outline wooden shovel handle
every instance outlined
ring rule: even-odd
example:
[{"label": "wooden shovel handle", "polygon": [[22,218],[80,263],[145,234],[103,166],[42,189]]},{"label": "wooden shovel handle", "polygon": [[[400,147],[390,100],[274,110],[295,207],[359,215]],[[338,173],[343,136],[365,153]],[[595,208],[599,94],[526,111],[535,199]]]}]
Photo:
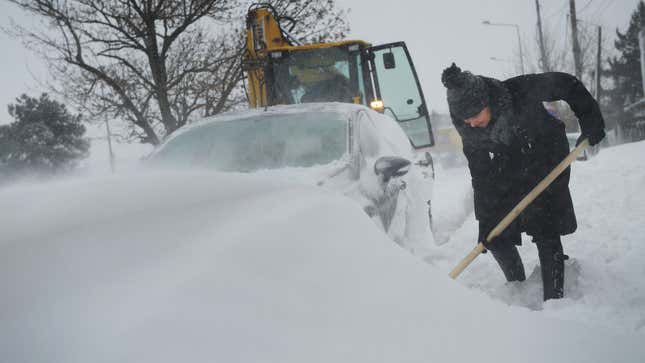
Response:
[{"label": "wooden shovel handle", "polygon": [[[588,140],[584,139],[574,150],[570,152],[568,156],[563,160],[536,186],[508,213],[486,237],[486,241],[490,241],[501,234],[520,214],[523,210],[541,194],[578,156],[581,153],[589,146]],[[448,275],[455,280],[463,270],[480,254],[486,249],[481,241]]]},{"label": "wooden shovel handle", "polygon": [[459,263],[449,274],[452,279],[456,279],[463,270],[482,253],[485,249],[484,245],[480,241],[476,246],[471,252],[462,259]]}]

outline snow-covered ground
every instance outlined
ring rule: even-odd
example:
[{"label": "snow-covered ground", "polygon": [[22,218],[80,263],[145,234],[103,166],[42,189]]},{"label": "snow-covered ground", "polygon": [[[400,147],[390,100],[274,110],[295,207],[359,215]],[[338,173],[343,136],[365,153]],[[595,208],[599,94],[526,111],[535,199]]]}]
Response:
[{"label": "snow-covered ground", "polygon": [[[483,291],[492,298],[513,306],[525,307],[545,316],[574,321],[609,330],[624,332],[645,332],[645,160],[645,141],[604,149],[590,161],[574,162],[570,184],[579,225],[577,233],[562,238],[565,251],[571,258],[566,264],[565,285],[565,299],[544,304],[541,300],[541,281],[536,247],[526,235],[520,251],[527,273],[527,282],[507,284],[491,255],[480,256],[459,278],[460,283],[473,289]],[[473,248],[478,233],[472,209],[472,194],[469,184],[469,171],[464,167],[438,172],[433,215],[439,219],[435,229],[443,244],[432,250],[426,260],[446,273]]]},{"label": "snow-covered ground", "polygon": [[645,302],[644,225],[645,142],[604,149],[595,159],[574,164],[572,190],[579,221],[579,233],[564,238],[565,250],[572,258],[567,265],[566,299],[542,304],[536,249],[528,240],[520,250],[530,277],[525,283],[507,284],[489,254],[481,256],[454,282],[446,274],[474,246],[476,233],[468,173],[464,168],[438,170],[433,211],[438,245],[415,257],[387,238],[353,201],[321,189],[267,176],[222,174],[212,172],[123,174],[3,187],[0,196],[0,362],[389,362],[468,361],[491,362],[642,362],[645,358]]},{"label": "snow-covered ground", "polygon": [[32,186],[17,186],[0,191],[3,238],[0,248],[0,361],[15,362],[374,362],[481,361],[570,362],[643,361],[642,334],[609,332],[579,322],[566,322],[505,305],[450,280],[443,269],[426,264],[388,239],[353,201],[320,189],[258,176],[192,172],[188,173],[157,173],[62,181]]}]

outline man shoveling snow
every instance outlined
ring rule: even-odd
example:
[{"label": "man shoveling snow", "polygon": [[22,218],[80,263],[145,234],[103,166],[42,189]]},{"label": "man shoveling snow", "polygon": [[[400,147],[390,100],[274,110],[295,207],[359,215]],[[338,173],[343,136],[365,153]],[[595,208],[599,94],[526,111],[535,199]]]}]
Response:
[{"label": "man shoveling snow", "polygon": [[453,123],[462,137],[464,154],[468,160],[474,192],[475,215],[479,223],[479,238],[498,263],[508,281],[525,281],[524,268],[516,246],[521,244],[521,232],[525,232],[532,237],[538,249],[545,300],[564,297],[564,261],[567,257],[563,252],[560,236],[573,233],[578,228],[568,185],[570,173],[569,167],[512,223],[499,235],[487,241],[486,237],[496,225],[520,200],[533,187],[567,156],[569,149],[564,124],[546,112],[542,102],[560,100],[566,101],[578,117],[582,131],[579,143],[586,138],[593,146],[605,137],[603,118],[597,103],[578,79],[565,73],[547,73],[521,76],[501,81],[464,72],[454,64],[442,73],[442,81],[447,89],[448,102]]}]

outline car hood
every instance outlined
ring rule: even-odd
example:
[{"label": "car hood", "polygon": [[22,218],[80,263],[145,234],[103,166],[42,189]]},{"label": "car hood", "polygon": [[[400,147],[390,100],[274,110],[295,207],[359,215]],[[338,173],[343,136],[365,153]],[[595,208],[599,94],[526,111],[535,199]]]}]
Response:
[{"label": "car hood", "polygon": [[497,361],[499,357],[522,356],[524,361],[561,361],[572,351],[576,361],[595,362],[642,356],[640,338],[611,336],[574,323],[556,321],[496,303],[447,279],[444,271],[438,271],[410,255],[386,237],[353,201],[321,189],[259,176],[196,172],[167,174],[155,173],[7,188],[0,191],[2,241],[0,247],[0,361],[9,362],[358,362]]}]

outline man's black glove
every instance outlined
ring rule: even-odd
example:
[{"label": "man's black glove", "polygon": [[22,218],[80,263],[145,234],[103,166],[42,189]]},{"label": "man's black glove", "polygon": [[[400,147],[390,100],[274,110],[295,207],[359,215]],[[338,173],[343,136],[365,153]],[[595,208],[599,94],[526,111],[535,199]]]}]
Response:
[{"label": "man's black glove", "polygon": [[518,243],[521,237],[520,235],[519,226],[516,221],[512,223],[496,237],[492,238],[490,241],[486,241],[487,236],[497,224],[491,221],[483,221],[479,220],[479,229],[478,242],[482,242],[487,250],[494,250],[496,248],[505,244],[514,245],[517,239]]},{"label": "man's black glove", "polygon": [[598,129],[596,130],[584,130],[579,137],[576,142],[576,146],[578,146],[584,139],[588,139],[591,146],[598,144],[605,136],[606,135],[604,129]]}]

